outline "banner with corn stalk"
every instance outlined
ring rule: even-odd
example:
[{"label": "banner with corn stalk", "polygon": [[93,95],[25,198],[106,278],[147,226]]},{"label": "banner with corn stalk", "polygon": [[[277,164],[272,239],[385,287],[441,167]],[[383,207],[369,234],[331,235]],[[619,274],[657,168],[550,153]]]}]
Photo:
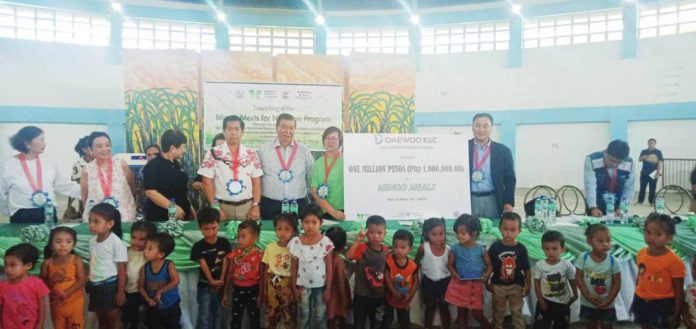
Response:
[{"label": "banner with corn stalk", "polygon": [[357,133],[414,133],[414,127],[413,122],[415,110],[414,96],[409,97],[390,93],[385,91],[378,91],[373,93],[357,92],[350,93],[349,102],[349,123],[346,125],[348,132]]},{"label": "banner with corn stalk", "polygon": [[128,152],[139,153],[144,153],[146,145],[159,144],[160,135],[168,129],[177,129],[183,132],[187,137],[187,151],[182,160],[182,166],[190,178],[195,177],[202,154],[200,139],[200,131],[198,123],[198,92],[187,88],[176,90],[169,88],[152,88],[141,90],[126,90],[125,99],[127,111],[126,123]]}]

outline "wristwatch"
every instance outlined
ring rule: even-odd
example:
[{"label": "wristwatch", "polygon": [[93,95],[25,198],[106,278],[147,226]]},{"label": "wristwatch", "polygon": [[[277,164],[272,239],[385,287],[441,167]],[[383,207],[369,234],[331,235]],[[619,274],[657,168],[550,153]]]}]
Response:
[{"label": "wristwatch", "polygon": [[252,202],[252,207],[258,207],[259,205],[259,203],[257,202]]}]

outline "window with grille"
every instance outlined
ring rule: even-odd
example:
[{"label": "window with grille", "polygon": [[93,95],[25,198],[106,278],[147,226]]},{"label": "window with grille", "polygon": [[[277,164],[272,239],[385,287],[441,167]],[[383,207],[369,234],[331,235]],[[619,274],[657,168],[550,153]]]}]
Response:
[{"label": "window with grille", "polygon": [[646,38],[683,33],[696,32],[696,0],[690,0],[686,1],[671,1],[655,4],[641,5],[639,8],[639,38]]},{"label": "window with grille", "polygon": [[326,44],[327,54],[339,54],[347,56],[353,53],[370,53],[393,54],[408,54],[410,42],[409,39],[409,31],[406,26],[401,28],[350,28],[332,29],[328,31]]},{"label": "window with grille", "polygon": [[99,46],[109,46],[110,30],[108,17],[88,13],[29,6],[0,3],[0,37],[52,42]]},{"label": "window with grille", "polygon": [[229,40],[230,50],[236,51],[273,53],[273,55],[282,54],[313,54],[315,43],[315,33],[313,29],[309,28],[292,28],[280,27],[258,26],[237,26],[231,28],[229,32]]},{"label": "window with grille", "polygon": [[123,48],[149,49],[187,49],[199,51],[204,50],[212,50],[216,49],[215,29],[213,24],[205,24],[179,21],[157,20],[137,18],[125,18],[123,25],[123,44]]},{"label": "window with grille", "polygon": [[508,21],[502,21],[500,22],[490,22],[459,24],[442,25],[431,27],[424,27],[421,31],[421,50],[422,54],[439,54],[504,50],[509,49],[509,42],[510,34]]},{"label": "window with grille", "polygon": [[616,10],[580,13],[571,15],[541,17],[524,23],[523,42],[523,48],[548,47],[621,40],[623,36],[623,14],[621,8]]}]

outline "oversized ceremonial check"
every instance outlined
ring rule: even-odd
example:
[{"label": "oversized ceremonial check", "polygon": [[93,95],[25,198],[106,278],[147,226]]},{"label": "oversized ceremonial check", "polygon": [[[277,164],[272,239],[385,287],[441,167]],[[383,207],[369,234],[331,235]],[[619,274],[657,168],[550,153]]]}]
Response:
[{"label": "oversized ceremonial check", "polygon": [[279,114],[286,113],[293,115],[297,122],[296,139],[304,143],[312,150],[323,150],[322,137],[323,130],[330,126],[342,127],[342,87],[338,85],[326,85],[271,83],[215,82],[206,81],[204,87],[205,98],[204,109],[204,132],[206,149],[210,144],[214,136],[222,131],[222,123],[225,116],[232,114],[240,116],[245,122],[244,138],[243,142],[247,146],[257,148],[263,144],[276,138],[276,120]]},{"label": "oversized ceremonial check", "polygon": [[458,135],[384,134],[346,134],[344,140],[345,211],[348,219],[363,219],[370,215],[377,214],[389,219],[422,219],[434,217],[457,218],[461,213],[471,213],[468,156],[468,144],[464,136]]}]

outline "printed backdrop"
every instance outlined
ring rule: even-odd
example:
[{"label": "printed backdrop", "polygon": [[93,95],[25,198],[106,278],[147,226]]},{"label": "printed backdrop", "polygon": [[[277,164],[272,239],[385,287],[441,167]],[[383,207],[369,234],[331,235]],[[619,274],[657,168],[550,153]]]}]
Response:
[{"label": "printed backdrop", "polygon": [[214,136],[221,131],[224,118],[232,112],[241,117],[245,122],[244,135],[244,144],[250,147],[257,148],[276,137],[276,131],[275,126],[278,115],[285,113],[293,115],[297,122],[296,139],[305,144],[313,151],[323,151],[322,134],[327,127],[334,126],[341,127],[342,119],[341,98],[342,86],[334,85],[304,84],[215,82],[206,81],[204,87],[206,98],[204,105],[204,137],[206,145],[212,143]]},{"label": "printed backdrop", "polygon": [[[194,178],[201,156],[210,145],[204,145],[202,105],[205,101],[203,86],[205,81],[250,82],[277,82],[307,84],[331,84],[342,86],[343,128],[345,132],[370,133],[410,133],[414,131],[413,120],[415,109],[415,64],[410,57],[403,55],[389,55],[357,54],[349,57],[326,55],[283,55],[273,56],[269,54],[214,51],[199,53],[187,50],[124,50],[125,100],[127,111],[127,152],[143,152],[147,145],[159,142],[159,137],[166,129],[177,128],[183,131],[189,139],[188,148],[183,164],[190,177]],[[232,110],[227,114],[236,114]]]}]

